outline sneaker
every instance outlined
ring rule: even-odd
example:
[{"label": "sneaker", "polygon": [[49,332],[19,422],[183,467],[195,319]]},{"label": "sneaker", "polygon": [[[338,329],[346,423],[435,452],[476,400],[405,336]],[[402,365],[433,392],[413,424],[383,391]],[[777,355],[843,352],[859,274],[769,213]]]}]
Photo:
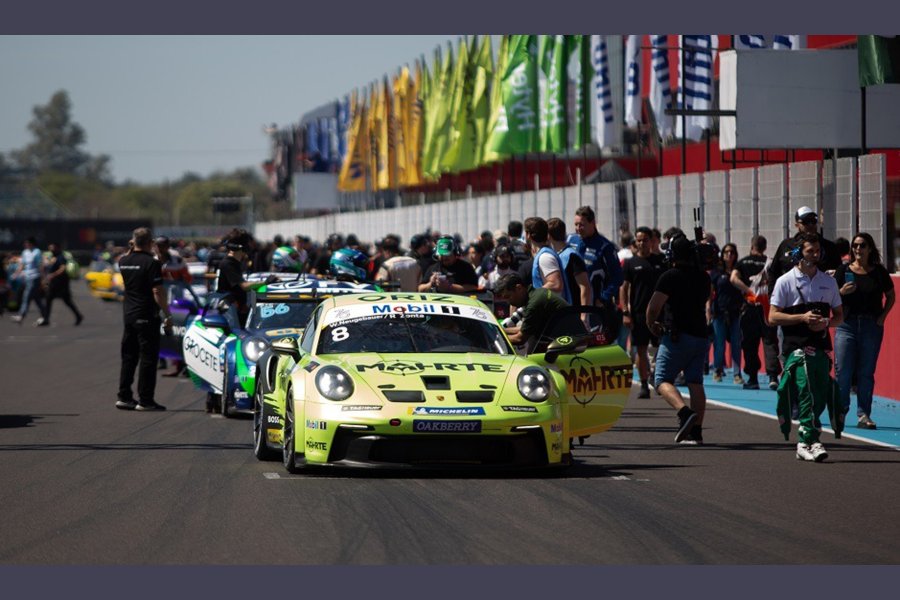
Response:
[{"label": "sneaker", "polygon": [[770,390],[777,390],[779,383],[777,378],[775,377],[769,377],[769,379],[768,386]]},{"label": "sneaker", "polygon": [[816,460],[813,454],[809,445],[808,445],[801,442],[797,444],[796,457],[798,460],[811,461],[811,462]]},{"label": "sneaker", "polygon": [[138,404],[134,400],[126,401],[122,400],[118,400],[115,405],[117,409],[126,410],[134,410]]},{"label": "sneaker", "polygon": [[13,315],[10,317],[12,321],[21,324],[24,318],[20,315],[16,314],[17,315]]},{"label": "sneaker", "polygon": [[74,324],[75,326],[79,326],[83,321],[84,318],[83,315],[79,314],[76,319],[76,320]]},{"label": "sneaker", "polygon": [[713,374],[712,379],[715,382],[721,382],[722,380],[722,375],[718,372]]},{"label": "sneaker", "polygon": [[736,385],[740,385],[744,384],[744,380],[742,376],[739,374],[733,377],[733,383]]},{"label": "sneaker", "polygon": [[874,430],[878,428],[875,422],[871,420],[868,416],[864,415],[859,417],[857,427],[863,429]]},{"label": "sneaker", "polygon": [[639,399],[649,399],[651,396],[649,388],[647,385],[642,385],[639,393],[637,397]]},{"label": "sneaker", "polygon": [[682,445],[703,445],[702,430],[702,426],[698,425],[694,425],[691,429],[687,437],[680,442],[678,442]]},{"label": "sneaker", "polygon": [[687,437],[697,417],[697,413],[687,407],[684,407],[678,412],[679,426],[674,439],[675,443],[681,443],[681,441]]},{"label": "sneaker", "polygon": [[810,452],[815,462],[821,462],[828,458],[828,454],[825,448],[819,441],[810,445]]},{"label": "sneaker", "polygon": [[166,407],[154,402],[147,404],[138,404],[135,406],[135,410],[140,411],[165,411]]},{"label": "sneaker", "polygon": [[752,380],[743,384],[742,388],[746,390],[759,390],[760,388],[758,382],[754,380]]},{"label": "sneaker", "polygon": [[48,326],[50,325],[49,321],[45,319],[42,316],[35,321],[33,325],[36,327],[41,327]]}]

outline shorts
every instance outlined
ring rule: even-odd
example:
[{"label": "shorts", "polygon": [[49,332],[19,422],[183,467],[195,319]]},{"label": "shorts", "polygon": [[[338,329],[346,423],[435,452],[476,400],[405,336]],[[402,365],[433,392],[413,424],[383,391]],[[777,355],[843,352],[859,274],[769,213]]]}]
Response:
[{"label": "shorts", "polygon": [[676,343],[668,333],[661,338],[659,349],[657,354],[654,386],[658,387],[662,383],[674,384],[676,378],[680,372],[684,372],[685,382],[689,384],[703,384],[703,367],[708,359],[708,338],[681,333]]},{"label": "shorts", "polygon": [[646,323],[645,319],[636,318],[632,317],[631,338],[632,346],[646,346],[650,344],[658,347],[659,343],[658,338],[651,333]]}]

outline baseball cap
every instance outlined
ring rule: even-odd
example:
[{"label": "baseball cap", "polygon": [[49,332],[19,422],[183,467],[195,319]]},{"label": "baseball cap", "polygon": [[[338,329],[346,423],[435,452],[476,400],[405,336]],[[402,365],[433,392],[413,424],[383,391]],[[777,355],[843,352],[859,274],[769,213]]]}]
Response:
[{"label": "baseball cap", "polygon": [[414,234],[410,239],[410,247],[415,250],[428,243],[428,239],[425,235],[421,234]]},{"label": "baseball cap", "polygon": [[435,254],[438,256],[451,256],[455,254],[456,241],[451,237],[443,237],[438,240],[435,249]]},{"label": "baseball cap", "polygon": [[817,213],[811,208],[807,206],[802,206],[796,211],[795,216],[795,221],[797,222],[811,219],[818,220]]},{"label": "baseball cap", "polygon": [[158,236],[154,241],[156,244],[160,244],[169,245],[170,241],[168,237],[164,236]]}]

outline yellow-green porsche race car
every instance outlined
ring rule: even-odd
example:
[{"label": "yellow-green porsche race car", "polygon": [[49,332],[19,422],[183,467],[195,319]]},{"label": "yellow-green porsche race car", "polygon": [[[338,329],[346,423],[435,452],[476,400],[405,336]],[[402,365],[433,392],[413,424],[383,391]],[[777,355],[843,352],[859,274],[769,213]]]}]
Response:
[{"label": "yellow-green porsche race car", "polygon": [[465,296],[411,293],[368,293],[326,299],[314,310],[300,339],[287,337],[273,341],[273,356],[258,372],[259,381],[254,398],[254,452],[260,460],[274,460],[280,455],[288,473],[316,465],[395,468],[494,467],[505,469],[565,466],[571,462],[570,438],[601,432],[613,426],[623,410],[631,383],[632,365],[619,345],[587,346],[592,337],[581,328],[580,335],[558,334],[544,353],[520,357],[485,304]]}]

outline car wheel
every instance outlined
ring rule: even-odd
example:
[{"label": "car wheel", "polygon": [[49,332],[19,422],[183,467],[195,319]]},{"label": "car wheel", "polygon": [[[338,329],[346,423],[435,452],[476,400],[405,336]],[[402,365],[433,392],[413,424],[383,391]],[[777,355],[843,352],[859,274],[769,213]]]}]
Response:
[{"label": "car wheel", "polygon": [[226,357],[225,362],[223,384],[220,405],[220,412],[223,417],[229,418],[233,415],[230,405],[231,402],[230,397],[231,396],[229,387],[230,377],[228,362]]},{"label": "car wheel", "polygon": [[219,412],[219,408],[221,397],[221,395],[212,392],[208,392],[206,402],[206,413],[215,413]]},{"label": "car wheel", "polygon": [[263,396],[262,382],[258,382],[254,396],[253,429],[254,453],[257,459],[261,461],[268,461],[277,459],[277,452],[269,448],[267,441],[267,429],[266,425],[267,417]]},{"label": "car wheel", "polygon": [[285,416],[283,422],[283,465],[288,472],[294,474],[299,473],[300,469],[297,464],[297,457],[295,449],[296,427],[291,388],[289,387],[286,392],[285,401]]}]

